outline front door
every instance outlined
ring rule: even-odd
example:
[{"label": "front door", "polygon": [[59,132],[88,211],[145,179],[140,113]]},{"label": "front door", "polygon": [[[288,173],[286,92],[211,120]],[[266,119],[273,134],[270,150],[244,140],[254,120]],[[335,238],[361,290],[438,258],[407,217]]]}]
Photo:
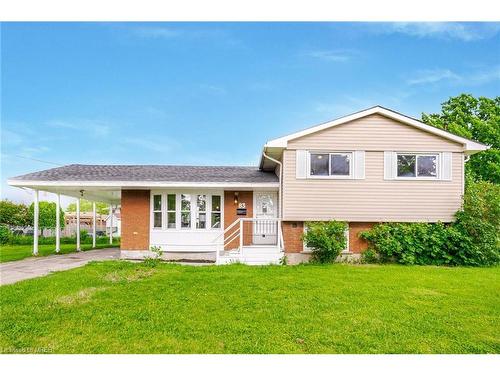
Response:
[{"label": "front door", "polygon": [[253,229],[253,243],[262,245],[269,244],[277,244],[278,227],[277,220],[278,209],[277,192],[254,192],[255,196],[255,219],[258,219],[254,222]]}]

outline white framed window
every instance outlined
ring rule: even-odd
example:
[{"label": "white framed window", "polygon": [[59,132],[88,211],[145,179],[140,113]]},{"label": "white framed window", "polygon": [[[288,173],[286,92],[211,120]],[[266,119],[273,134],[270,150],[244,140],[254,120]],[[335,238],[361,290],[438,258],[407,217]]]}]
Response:
[{"label": "white framed window", "polygon": [[196,198],[197,211],[196,212],[196,228],[199,229],[203,229],[207,228],[207,196],[205,195],[197,195]]},{"label": "white framed window", "polygon": [[402,153],[396,153],[396,179],[439,179],[439,163],[440,161],[439,154]]},{"label": "white framed window", "polygon": [[153,196],[153,228],[160,229],[162,228],[162,195],[160,194],[156,194],[154,195]]},{"label": "white framed window", "polygon": [[176,224],[177,220],[176,209],[177,205],[176,198],[176,194],[167,194],[167,228],[170,229],[176,229]]},{"label": "white framed window", "polygon": [[180,210],[181,218],[180,222],[181,226],[181,229],[187,229],[191,228],[191,195],[189,194],[182,194],[180,195],[181,203],[181,212]]},{"label": "white framed window", "polygon": [[221,228],[221,221],[222,217],[221,212],[221,196],[219,195],[212,195],[211,204],[211,228]]},{"label": "white framed window", "polygon": [[309,178],[353,178],[353,152],[315,152],[311,151],[309,154]]},{"label": "white framed window", "polygon": [[150,219],[152,230],[164,230],[168,231],[181,230],[219,230],[222,228],[223,216],[222,205],[223,207],[223,195],[219,193],[212,194],[211,191],[190,192],[176,191],[151,191],[151,198]]}]

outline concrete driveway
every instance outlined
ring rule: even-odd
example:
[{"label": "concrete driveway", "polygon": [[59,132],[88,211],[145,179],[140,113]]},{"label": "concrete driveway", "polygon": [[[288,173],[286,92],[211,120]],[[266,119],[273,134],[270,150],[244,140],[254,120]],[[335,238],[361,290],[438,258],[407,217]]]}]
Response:
[{"label": "concrete driveway", "polygon": [[52,272],[66,270],[82,266],[93,260],[102,260],[119,259],[120,251],[118,248],[111,248],[109,249],[104,249],[85,251],[61,255],[53,255],[41,257],[33,257],[17,261],[0,263],[0,285],[11,284],[23,280],[44,276]]}]

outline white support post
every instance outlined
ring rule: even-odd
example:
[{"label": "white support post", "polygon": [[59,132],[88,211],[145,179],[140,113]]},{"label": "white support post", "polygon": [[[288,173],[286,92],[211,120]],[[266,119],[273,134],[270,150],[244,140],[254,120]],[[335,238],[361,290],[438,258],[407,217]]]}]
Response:
[{"label": "white support post", "polygon": [[242,252],[243,244],[243,221],[240,217],[240,234],[239,232],[240,240],[240,250],[239,248],[240,253]]},{"label": "white support post", "polygon": [[110,221],[109,219],[110,225],[110,232],[109,237],[110,245],[114,244],[113,243],[113,211],[112,206],[110,203],[109,209]]},{"label": "white support post", "polygon": [[60,252],[60,230],[61,232],[60,225],[60,194],[58,193],[56,197],[56,234],[55,232],[56,239],[56,245],[55,252],[58,253]]},{"label": "white support post", "polygon": [[33,239],[33,255],[38,255],[38,247],[39,225],[39,193],[36,189],[33,191],[34,195],[34,219],[33,224],[34,228]]},{"label": "white support post", "polygon": [[277,249],[279,253],[281,250],[281,221],[279,219],[276,221],[277,227]]},{"label": "white support post", "polygon": [[81,251],[80,238],[80,198],[77,198],[76,205],[76,211],[77,209],[76,216],[76,221],[77,219],[76,228],[76,240],[77,242],[76,247],[76,251]]},{"label": "white support post", "polygon": [[96,204],[94,201],[92,205],[93,213],[93,220],[92,237],[93,237],[92,241],[92,247],[95,248],[96,246]]}]

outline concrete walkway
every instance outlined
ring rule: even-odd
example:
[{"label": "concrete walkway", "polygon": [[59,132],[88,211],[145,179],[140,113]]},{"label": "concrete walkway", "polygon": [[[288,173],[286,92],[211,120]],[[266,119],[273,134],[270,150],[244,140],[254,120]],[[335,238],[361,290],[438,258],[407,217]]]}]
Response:
[{"label": "concrete walkway", "polygon": [[66,270],[82,266],[93,260],[100,260],[119,259],[120,251],[118,248],[112,248],[108,249],[104,249],[85,251],[61,255],[54,255],[39,257],[33,257],[21,260],[8,262],[0,263],[0,285],[11,284],[23,280],[44,276],[52,272]]}]

